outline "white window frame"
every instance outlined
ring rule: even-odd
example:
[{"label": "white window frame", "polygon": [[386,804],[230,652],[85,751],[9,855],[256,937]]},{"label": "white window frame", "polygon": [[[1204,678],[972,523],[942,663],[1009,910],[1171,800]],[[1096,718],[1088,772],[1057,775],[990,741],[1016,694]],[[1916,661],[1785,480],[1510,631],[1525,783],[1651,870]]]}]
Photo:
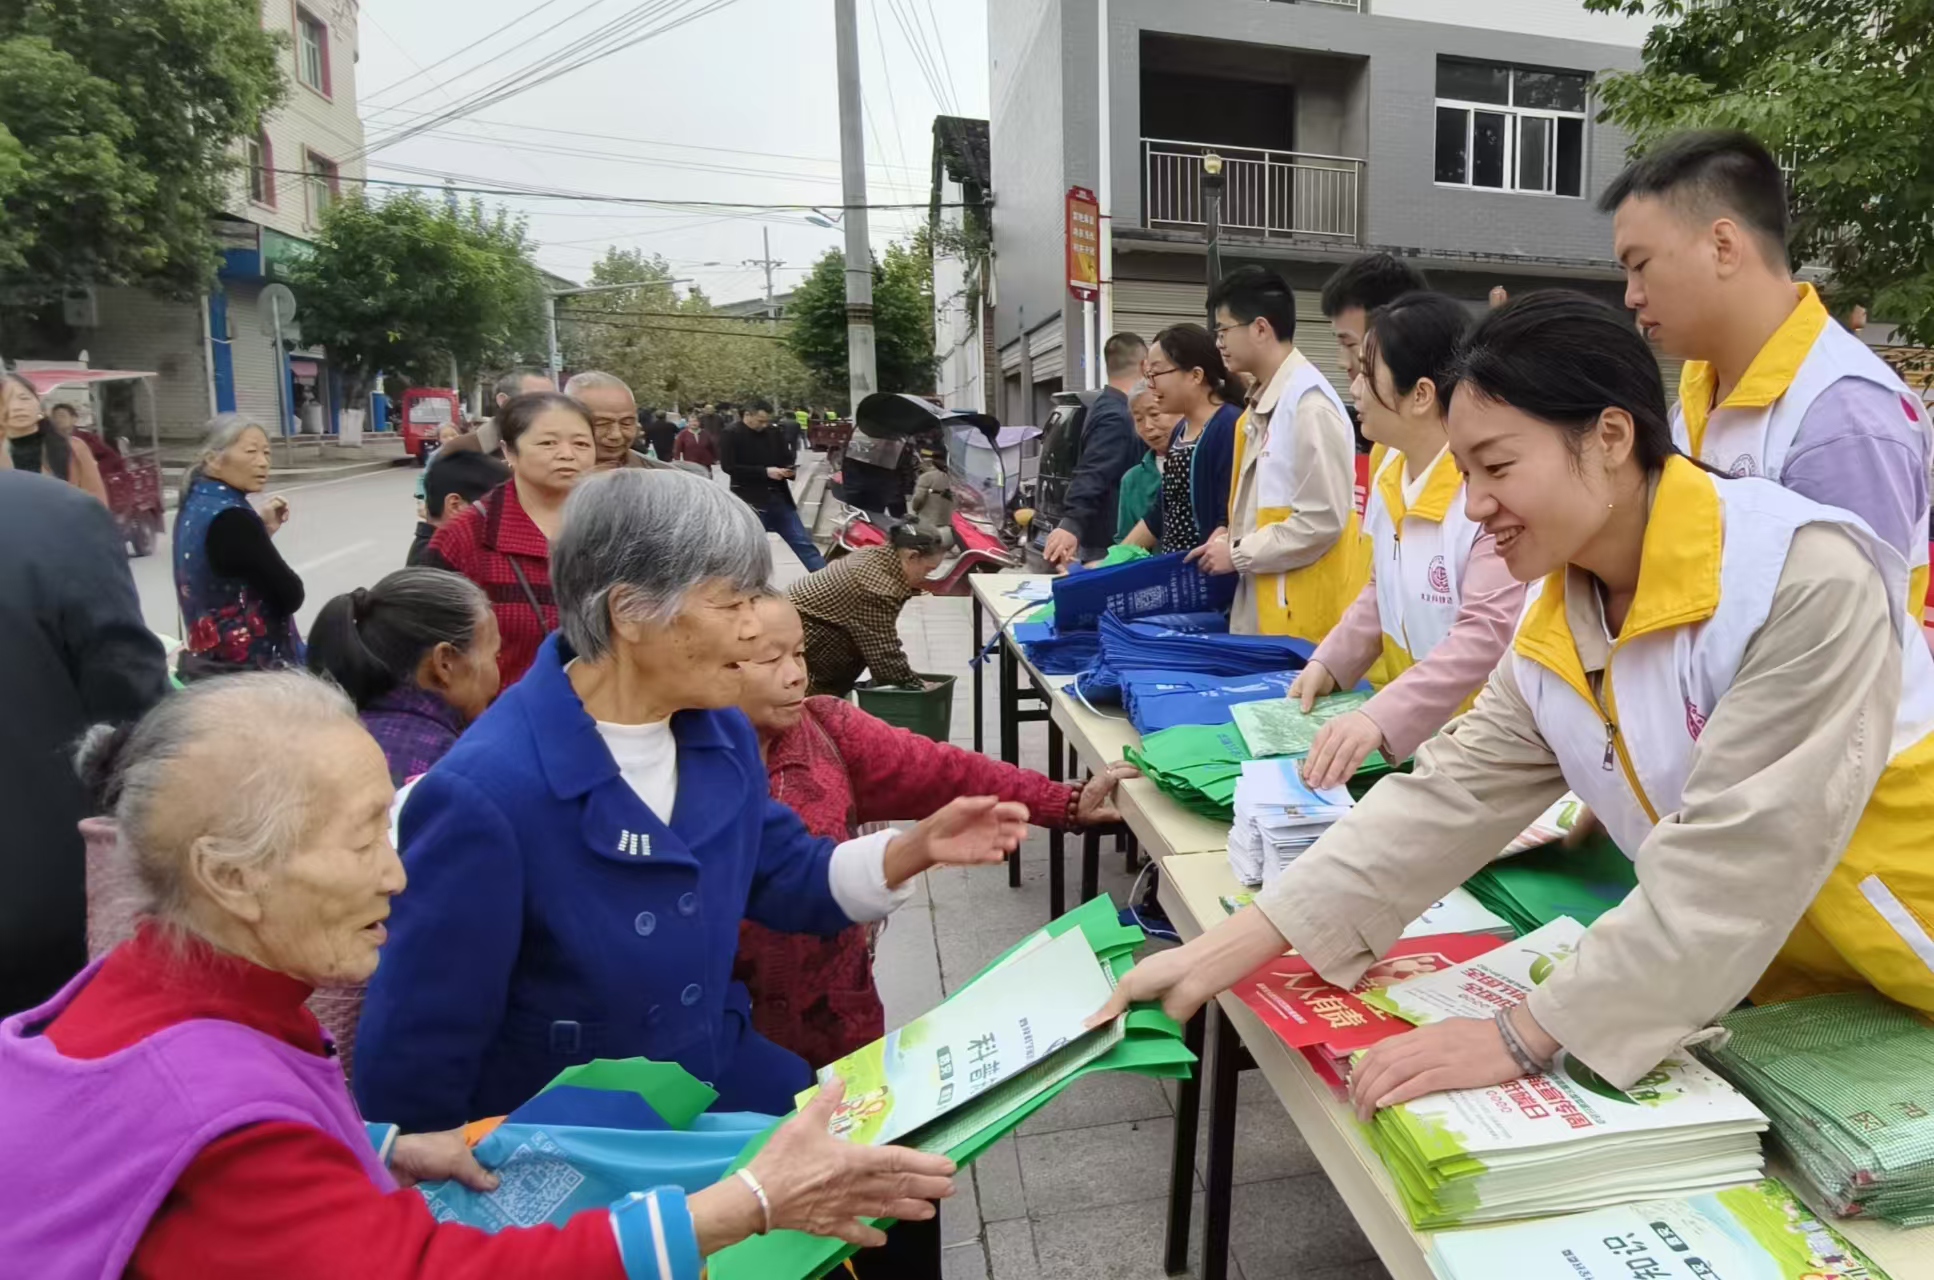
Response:
[{"label": "white window frame", "polygon": [[[305,8],[296,6],[296,55],[298,78],[304,85],[325,96],[330,93],[328,55],[329,28],[325,21]],[[315,79],[309,78],[312,67]]]},{"label": "white window frame", "polygon": [[[1563,199],[1583,199],[1590,182],[1586,169],[1591,98],[1591,82],[1589,74],[1559,70],[1557,74],[1584,75],[1586,82],[1586,108],[1580,112],[1515,105],[1516,75],[1522,71],[1538,72],[1546,69],[1468,59],[1455,59],[1507,70],[1507,104],[1502,104],[1436,97],[1432,117],[1433,152],[1432,157],[1434,185],[1447,189],[1544,196]],[[1475,113],[1479,111],[1506,117],[1503,164],[1505,184],[1497,187],[1476,184],[1473,179],[1475,167]],[[1465,182],[1447,182],[1436,176],[1436,108],[1465,111]],[[1547,119],[1546,164],[1547,189],[1519,186],[1518,145],[1524,118]],[[1580,188],[1577,194],[1556,192],[1558,121],[1575,119],[1580,125]]]}]

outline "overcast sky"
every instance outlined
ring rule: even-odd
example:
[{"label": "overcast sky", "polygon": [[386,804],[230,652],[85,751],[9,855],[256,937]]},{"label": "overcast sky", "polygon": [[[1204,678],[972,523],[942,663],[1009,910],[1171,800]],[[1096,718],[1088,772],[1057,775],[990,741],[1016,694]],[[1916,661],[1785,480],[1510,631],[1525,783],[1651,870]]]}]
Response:
[{"label": "overcast sky", "polygon": [[[531,68],[610,22],[643,20],[633,35],[684,17],[686,24],[369,156],[371,178],[439,182],[445,174],[512,185],[606,195],[780,204],[841,203],[832,0],[362,0],[358,87],[368,139],[459,103],[474,91],[510,88],[533,77]],[[985,6],[975,0],[858,0],[870,203],[923,202],[929,197],[932,118],[939,113],[987,116]],[[761,231],[770,228],[772,256],[787,263],[774,279],[780,292],[794,285],[824,250],[842,245],[841,233],[810,225],[801,213],[658,209],[523,197],[502,202],[528,215],[543,267],[581,281],[610,243],[660,253],[718,302],[754,297],[763,289],[762,273],[742,263],[762,256]],[[875,248],[913,227],[917,212],[873,211]],[[597,54],[629,37],[601,37]],[[914,49],[932,53],[930,77]]]}]

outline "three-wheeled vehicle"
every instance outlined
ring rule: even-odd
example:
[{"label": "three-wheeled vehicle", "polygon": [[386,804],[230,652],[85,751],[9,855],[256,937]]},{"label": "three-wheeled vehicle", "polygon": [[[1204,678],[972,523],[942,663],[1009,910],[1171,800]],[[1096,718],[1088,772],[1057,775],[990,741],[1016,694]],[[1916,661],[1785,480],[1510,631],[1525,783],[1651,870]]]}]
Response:
[{"label": "three-wheeled vehicle", "polygon": [[459,393],[448,388],[410,388],[404,392],[401,403],[402,433],[406,454],[422,465],[427,465],[426,447],[436,444],[439,429],[446,424],[455,424],[460,431],[463,427],[461,399]]},{"label": "three-wheeled vehicle", "polygon": [[89,387],[94,422],[104,422],[103,404],[91,395],[91,388],[120,383],[137,384],[145,394],[149,435],[144,448],[136,449],[127,437],[111,437],[106,431],[77,433],[75,447],[87,447],[93,452],[107,491],[110,510],[134,557],[150,555],[165,524],[160,455],[158,415],[151,380],[158,376],[154,372],[74,368],[31,368],[18,371],[44,399],[50,392],[63,387]]}]

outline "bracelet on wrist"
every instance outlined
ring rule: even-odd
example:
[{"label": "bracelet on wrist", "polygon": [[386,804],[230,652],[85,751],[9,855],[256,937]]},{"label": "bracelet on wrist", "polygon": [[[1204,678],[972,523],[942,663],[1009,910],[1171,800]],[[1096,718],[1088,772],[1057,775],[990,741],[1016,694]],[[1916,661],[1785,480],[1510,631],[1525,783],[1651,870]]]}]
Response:
[{"label": "bracelet on wrist", "polygon": [[757,1200],[762,1212],[764,1224],[760,1234],[769,1234],[773,1228],[771,1205],[767,1193],[758,1179],[748,1168],[742,1168],[736,1171],[735,1175],[753,1194]]},{"label": "bracelet on wrist", "polygon": [[1500,1009],[1495,1016],[1495,1021],[1507,1052],[1524,1074],[1529,1075],[1543,1072],[1549,1064],[1540,1061],[1520,1035],[1511,1019],[1512,1009]]}]

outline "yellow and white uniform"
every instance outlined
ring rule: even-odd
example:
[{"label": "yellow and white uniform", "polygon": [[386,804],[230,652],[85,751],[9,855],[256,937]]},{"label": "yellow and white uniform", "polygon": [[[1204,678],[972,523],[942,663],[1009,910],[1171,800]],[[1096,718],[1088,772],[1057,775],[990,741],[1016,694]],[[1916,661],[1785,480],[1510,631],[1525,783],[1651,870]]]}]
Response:
[{"label": "yellow and white uniform", "polygon": [[[1683,452],[1730,476],[1759,476],[1782,484],[1785,464],[1810,410],[1827,390],[1848,377],[1869,382],[1896,397],[1925,440],[1929,433],[1925,414],[1917,411],[1921,400],[1867,344],[1831,320],[1812,285],[1800,284],[1798,306],[1764,346],[1725,401],[1713,406],[1717,375],[1708,363],[1688,360],[1681,370],[1680,396],[1671,421],[1675,443]],[[1911,575],[1904,593],[1911,613],[1920,616],[1929,586],[1930,509],[1924,502],[1907,545],[1895,547],[1907,558]]]},{"label": "yellow and white uniform", "polygon": [[1609,636],[1595,580],[1573,567],[1546,580],[1526,608],[1515,641],[1474,708],[1418,750],[1414,774],[1387,779],[1257,899],[1276,926],[1328,981],[1352,984],[1426,905],[1484,865],[1528,821],[1569,788],[1589,803],[1636,866],[1639,887],[1592,926],[1578,952],[1531,995],[1531,1012],[1551,1035],[1617,1085],[1629,1084],[1743,997],[1780,999],[1868,985],[1916,1009],[1934,1010],[1934,663],[1905,609],[1906,563],[1854,518],[1763,481],[1721,479],[1674,458],[1657,479],[1635,595],[1616,638]]},{"label": "yellow and white uniform", "polygon": [[1465,514],[1465,484],[1454,459],[1446,448],[1431,462],[1411,500],[1406,501],[1405,456],[1396,450],[1387,450],[1370,486],[1364,521],[1372,546],[1377,609],[1383,636],[1382,656],[1368,678],[1379,688],[1411,668],[1448,635],[1459,617],[1465,572],[1482,528]]}]

